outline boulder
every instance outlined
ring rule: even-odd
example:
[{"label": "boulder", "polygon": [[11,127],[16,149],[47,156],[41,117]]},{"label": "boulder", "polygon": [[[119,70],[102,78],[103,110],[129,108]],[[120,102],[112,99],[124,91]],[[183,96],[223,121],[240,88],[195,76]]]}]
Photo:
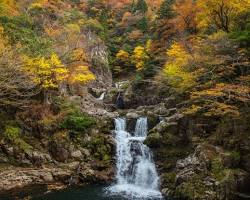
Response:
[{"label": "boulder", "polygon": [[49,148],[50,152],[54,159],[60,162],[65,162],[67,161],[69,157],[69,153],[68,150],[63,147],[62,146],[62,145],[55,143],[57,142],[52,141],[51,143],[50,141]]},{"label": "boulder", "polygon": [[79,160],[83,158],[83,155],[81,151],[79,150],[77,150],[73,152],[72,151],[71,156],[72,158],[77,159]]},{"label": "boulder", "polygon": [[136,119],[140,116],[138,114],[134,112],[135,113],[131,112],[126,114],[126,118],[131,119]]}]

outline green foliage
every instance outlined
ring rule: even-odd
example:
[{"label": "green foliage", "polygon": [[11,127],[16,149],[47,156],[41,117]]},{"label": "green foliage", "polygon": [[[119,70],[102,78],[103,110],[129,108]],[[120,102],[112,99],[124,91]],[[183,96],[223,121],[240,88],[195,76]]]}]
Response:
[{"label": "green foliage", "polygon": [[8,16],[4,16],[0,17],[0,25],[2,25],[4,29],[4,33],[9,39],[11,44],[21,44],[20,49],[23,53],[27,53],[33,55],[46,55],[46,54],[51,52],[51,42],[49,39],[42,36],[41,31],[42,28],[38,26],[35,26],[31,19],[27,16],[25,15],[21,15],[19,16],[10,17]]},{"label": "green foliage", "polygon": [[5,129],[4,136],[11,141],[15,141],[16,139],[20,137],[21,129],[19,127],[13,126],[9,126],[9,125],[5,127]]},{"label": "green foliage", "polygon": [[5,131],[4,134],[5,138],[9,140],[12,143],[19,147],[22,151],[26,152],[32,149],[32,146],[30,145],[22,139],[21,134],[21,129],[19,127],[10,125],[8,125],[5,127]]},{"label": "green foliage", "polygon": [[223,165],[222,160],[219,158],[214,158],[216,159],[212,160],[211,166],[211,170],[212,174],[216,179],[216,180],[221,181],[225,176],[225,169]]},{"label": "green foliage", "polygon": [[148,21],[146,17],[144,16],[138,23],[138,28],[144,32],[148,30]]},{"label": "green foliage", "polygon": [[173,8],[172,7],[175,1],[176,0],[164,0],[162,3],[158,12],[158,17],[161,19],[170,19],[176,16],[176,14]]},{"label": "green foliage", "polygon": [[234,31],[236,32],[231,33],[231,38],[235,40],[236,42],[240,44],[241,47],[245,47],[249,48],[250,46],[250,28],[249,26],[248,30],[238,31]]},{"label": "green foliage", "polygon": [[94,19],[89,19],[84,25],[85,27],[92,31],[96,32],[100,32],[104,31],[104,27],[102,25],[98,20]]},{"label": "green foliage", "polygon": [[136,9],[137,10],[143,13],[146,13],[148,10],[148,6],[145,0],[137,0]]},{"label": "green foliage", "polygon": [[73,132],[81,132],[85,131],[89,128],[95,124],[95,123],[94,119],[90,117],[85,114],[78,111],[78,112],[69,113],[65,118],[61,124],[60,127],[64,129],[67,129]]},{"label": "green foliage", "polygon": [[232,153],[231,151],[231,156],[233,160],[233,163],[240,163],[241,157],[240,152],[234,151]]}]

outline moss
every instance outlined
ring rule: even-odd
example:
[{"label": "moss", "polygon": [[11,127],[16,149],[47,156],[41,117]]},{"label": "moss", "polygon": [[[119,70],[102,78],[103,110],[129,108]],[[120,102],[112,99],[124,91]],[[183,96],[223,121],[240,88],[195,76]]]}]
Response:
[{"label": "moss", "polygon": [[107,154],[106,153],[103,157],[104,162],[105,161],[108,161],[112,158]]},{"label": "moss", "polygon": [[239,152],[235,151],[233,151],[232,153],[231,151],[231,156],[232,158],[234,163],[239,163],[241,159],[241,156]]},{"label": "moss", "polygon": [[15,141],[16,139],[20,137],[21,131],[21,129],[19,127],[7,125],[5,128],[4,136],[11,141]]},{"label": "moss", "polygon": [[225,168],[224,168],[222,160],[220,158],[216,158],[212,160],[211,165],[211,171],[213,176],[217,181],[221,181],[225,176]]},{"label": "moss", "polygon": [[158,132],[153,132],[155,133],[150,133],[144,142],[147,146],[155,148],[160,147],[161,143],[162,137]]},{"label": "moss", "polygon": [[91,152],[95,159],[101,160],[103,161],[107,161],[111,159],[111,148],[110,144],[107,143],[105,136],[101,135],[94,135],[90,138],[92,139],[84,146],[91,150]]},{"label": "moss", "polygon": [[[175,191],[175,197],[182,199],[206,199],[205,195],[205,191],[209,190],[208,186],[206,186],[203,182],[204,174],[195,174],[197,175],[193,176],[191,180],[187,182],[185,182],[178,186],[177,187]],[[212,197],[211,199],[213,199]]]},{"label": "moss", "polygon": [[15,144],[19,146],[19,147],[22,151],[27,152],[33,149],[33,147],[25,141],[23,139],[19,138],[17,140],[16,138]]},{"label": "moss", "polygon": [[194,199],[194,186],[192,184],[188,183],[183,183],[182,185],[176,188],[175,195],[176,198],[187,199]]},{"label": "moss", "polygon": [[23,151],[26,152],[32,149],[33,147],[30,145],[25,141],[21,138],[21,129],[19,127],[15,126],[7,125],[5,129],[4,136],[7,139],[12,143],[18,147]]},{"label": "moss", "polygon": [[161,178],[162,178],[162,186],[165,187],[169,188],[170,189],[175,189],[175,185],[176,173],[172,172],[168,172],[170,173],[164,173]]}]

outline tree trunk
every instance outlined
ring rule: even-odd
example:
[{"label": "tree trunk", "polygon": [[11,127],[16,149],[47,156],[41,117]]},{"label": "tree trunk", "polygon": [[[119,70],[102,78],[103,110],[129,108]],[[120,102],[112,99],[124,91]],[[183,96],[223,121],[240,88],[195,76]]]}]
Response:
[{"label": "tree trunk", "polygon": [[51,104],[52,100],[51,99],[51,92],[47,90],[45,90],[44,93],[44,103],[47,104]]}]

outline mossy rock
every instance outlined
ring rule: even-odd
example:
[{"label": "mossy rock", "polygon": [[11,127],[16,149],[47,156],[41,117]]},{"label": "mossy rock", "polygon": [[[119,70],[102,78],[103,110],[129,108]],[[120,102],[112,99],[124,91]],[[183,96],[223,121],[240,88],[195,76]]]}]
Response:
[{"label": "mossy rock", "polygon": [[167,186],[169,188],[173,187],[173,188],[175,187],[174,183],[175,185],[176,173],[174,172],[168,172],[170,173],[165,173],[161,176],[162,182],[162,186],[165,187]]},{"label": "mossy rock", "polygon": [[149,134],[144,142],[146,145],[152,148],[159,148],[161,146],[162,140],[162,135],[161,137],[160,133],[156,132],[151,133]]},{"label": "mossy rock", "polygon": [[108,142],[104,135],[98,134],[92,136],[90,141],[86,144],[85,145],[91,152],[94,158],[100,160],[106,161],[111,160],[111,154],[112,150],[111,146]]}]

